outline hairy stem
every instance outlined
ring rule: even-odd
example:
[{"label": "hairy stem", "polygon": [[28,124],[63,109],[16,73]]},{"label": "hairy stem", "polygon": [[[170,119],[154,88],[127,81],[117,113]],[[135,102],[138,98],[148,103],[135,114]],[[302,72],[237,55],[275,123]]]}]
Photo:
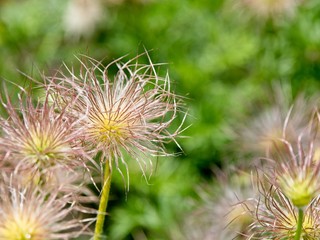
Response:
[{"label": "hairy stem", "polygon": [[94,240],[100,240],[102,239],[103,229],[106,213],[107,206],[108,202],[110,189],[111,181],[111,172],[109,164],[109,162],[105,162],[104,176],[102,190],[100,199],[99,206],[98,214],[96,223],[95,228],[94,236]]},{"label": "hairy stem", "polygon": [[303,210],[304,209],[300,208],[299,207],[298,218],[296,233],[294,239],[295,240],[300,240],[302,231],[303,221]]}]

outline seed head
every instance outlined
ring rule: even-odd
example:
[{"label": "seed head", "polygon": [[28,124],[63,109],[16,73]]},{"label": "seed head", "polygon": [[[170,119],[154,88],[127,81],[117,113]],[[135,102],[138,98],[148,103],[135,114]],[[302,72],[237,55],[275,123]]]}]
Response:
[{"label": "seed head", "polygon": [[[50,87],[52,95],[56,102],[62,106],[68,103],[67,113],[70,118],[77,119],[81,119],[78,126],[84,129],[85,134],[84,141],[89,150],[94,154],[102,152],[101,161],[113,161],[118,168],[120,162],[126,165],[124,158],[124,152],[130,155],[137,160],[142,170],[147,164],[145,156],[148,154],[155,156],[168,155],[164,147],[164,143],[173,140],[180,131],[180,127],[173,133],[168,132],[168,128],[177,116],[178,106],[177,97],[170,90],[170,84],[169,77],[162,78],[158,76],[155,70],[155,66],[151,63],[148,65],[131,64],[132,61],[125,63],[117,61],[105,68],[99,63],[89,58],[90,65],[82,63],[83,71],[78,75],[71,71],[69,77],[64,75],[48,79],[46,87]],[[108,76],[109,68],[116,66],[118,71],[113,79]]]},{"label": "seed head", "polygon": [[75,131],[73,127],[75,123],[66,118],[64,111],[57,113],[54,105],[50,105],[47,98],[44,102],[38,101],[34,107],[30,94],[23,98],[21,94],[19,96],[19,111],[14,107],[7,94],[7,102],[1,101],[8,115],[8,119],[0,118],[0,126],[4,134],[0,139],[0,148],[4,157],[5,162],[11,164],[15,170],[35,170],[44,173],[50,169],[63,166],[67,167],[82,166],[84,158],[79,157],[84,155],[79,143],[81,138],[81,134],[79,130]]},{"label": "seed head", "polygon": [[[257,200],[257,207],[253,214],[255,221],[251,227],[253,233],[250,239],[294,239],[298,221],[298,210],[284,194],[280,189],[271,185],[268,189],[264,189],[265,193],[262,193],[261,200]],[[319,226],[320,228],[320,213],[317,206],[319,203],[319,197],[307,205],[304,211],[304,216],[302,226],[302,239],[319,239],[320,235]]]},{"label": "seed head", "polygon": [[242,237],[253,220],[249,210],[253,210],[254,207],[249,199],[254,197],[255,195],[250,183],[250,175],[243,172],[241,173],[235,174],[226,179],[219,181],[219,189],[215,189],[212,184],[207,186],[199,191],[202,202],[198,202],[196,210],[191,215],[187,217],[185,225],[185,231],[186,239],[201,239],[205,240],[214,239],[218,240],[229,239],[242,239]]},{"label": "seed head", "polygon": [[1,182],[0,191],[0,240],[40,240],[63,239],[68,239],[76,237],[83,233],[82,225],[79,220],[70,218],[73,208],[68,195],[66,195],[62,198],[57,198],[57,192],[53,191],[49,193],[42,190],[32,185],[22,187],[17,184],[15,179],[15,184],[3,182]]},{"label": "seed head", "polygon": [[293,147],[288,141],[282,140],[286,147],[287,151],[282,153],[275,161],[275,168],[274,175],[271,177],[276,180],[275,184],[281,189],[284,195],[292,201],[293,205],[298,207],[302,207],[308,205],[320,192],[320,186],[319,182],[320,176],[320,164],[314,161],[314,146],[312,141],[308,146],[303,146],[303,143],[299,137],[297,149],[298,149],[296,154]]},{"label": "seed head", "polygon": [[294,103],[290,106],[287,99],[282,96],[277,95],[285,95],[284,90],[278,89],[276,90],[281,92],[276,94],[275,95],[277,103],[271,107],[263,111],[252,119],[250,123],[243,127],[239,134],[237,142],[241,149],[240,151],[245,151],[246,154],[252,154],[269,157],[282,151],[286,151],[286,147],[284,143],[281,139],[285,139],[293,144],[296,142],[302,132],[307,128],[310,123],[310,118],[314,113],[314,109],[317,104],[316,100],[312,98],[307,100],[305,96],[301,95],[295,99]]}]

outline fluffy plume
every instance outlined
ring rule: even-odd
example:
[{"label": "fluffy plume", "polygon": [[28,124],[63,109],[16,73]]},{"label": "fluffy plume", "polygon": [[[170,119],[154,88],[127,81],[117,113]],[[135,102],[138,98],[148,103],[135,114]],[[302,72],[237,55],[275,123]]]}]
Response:
[{"label": "fluffy plume", "polygon": [[[260,200],[257,200],[257,206],[256,210],[252,212],[255,222],[252,224],[251,229],[254,233],[247,239],[294,239],[296,232],[298,221],[298,210],[279,188],[277,188],[272,185],[266,186],[261,189],[261,196]],[[317,198],[305,207],[302,223],[302,239],[319,239],[320,235],[319,229],[320,225],[320,213],[318,208],[319,198]]]},{"label": "fluffy plume", "polygon": [[[18,111],[12,103],[7,93],[6,100],[2,99],[2,103],[8,115],[8,119],[0,118],[0,126],[3,132],[0,142],[0,149],[3,156],[3,161],[16,171],[25,170],[33,172],[39,172],[43,176],[51,170],[55,168],[65,167],[66,168],[73,168],[85,165],[86,154],[82,150],[80,143],[82,134],[80,129],[75,130],[74,126],[76,123],[65,117],[64,109],[57,114],[54,104],[50,104],[47,97],[44,102],[38,100],[34,106],[30,95],[23,89],[23,94],[19,94],[19,109]],[[26,97],[21,97],[26,93]]]},{"label": "fluffy plume", "polygon": [[[86,58],[89,64],[82,63],[82,70],[78,75],[69,69],[69,75],[61,74],[47,80],[46,87],[57,104],[63,108],[68,105],[66,112],[70,119],[80,119],[77,126],[84,129],[84,142],[93,156],[101,152],[101,162],[109,162],[110,166],[114,164],[118,168],[120,162],[126,166],[125,153],[129,155],[138,162],[143,172],[152,163],[147,155],[160,156],[168,155],[164,147],[164,143],[175,140],[176,135],[181,131],[181,125],[171,134],[168,129],[177,116],[179,105],[176,95],[171,92],[169,76],[162,78],[157,75],[154,63],[144,64],[133,63],[136,59],[123,63],[117,61],[105,67],[95,60]],[[113,78],[108,75],[111,67],[117,67],[117,72]]]},{"label": "fluffy plume", "polygon": [[185,230],[186,239],[200,239],[207,240],[214,239],[218,240],[231,239],[242,239],[253,220],[250,212],[254,207],[249,199],[254,198],[256,194],[255,194],[250,182],[250,175],[243,172],[231,176],[227,179],[223,179],[219,181],[219,189],[215,189],[210,185],[205,188],[201,189],[200,194],[202,202],[192,214],[186,219]]},{"label": "fluffy plume", "polygon": [[[68,194],[58,198],[58,191],[47,192],[32,184],[26,185],[19,185],[19,178],[10,176],[11,178],[2,178],[0,185],[0,239],[11,240],[33,239],[38,240],[65,239],[75,238],[84,233],[84,227],[80,220],[74,217],[72,213],[74,209],[72,200]],[[5,180],[10,179],[10,181]]]}]

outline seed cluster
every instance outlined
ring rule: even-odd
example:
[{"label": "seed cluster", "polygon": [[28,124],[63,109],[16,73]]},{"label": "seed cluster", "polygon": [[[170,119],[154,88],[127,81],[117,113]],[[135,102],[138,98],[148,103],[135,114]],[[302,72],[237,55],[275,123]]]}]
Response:
[{"label": "seed cluster", "polygon": [[[171,92],[169,77],[162,78],[157,75],[154,64],[138,64],[138,57],[125,63],[116,60],[106,68],[93,59],[85,57],[86,64],[81,61],[81,70],[79,75],[67,68],[67,74],[61,70],[53,77],[46,76],[40,84],[46,97],[35,100],[31,89],[22,88],[18,96],[18,107],[14,104],[6,90],[0,100],[9,118],[0,117],[0,146],[1,166],[5,166],[1,174],[0,183],[0,239],[13,240],[28,240],[69,239],[84,235],[93,236],[89,226],[97,219],[88,215],[106,215],[88,206],[88,203],[96,203],[98,198],[88,186],[91,182],[97,188],[95,173],[104,171],[100,166],[107,165],[111,174],[113,167],[119,168],[120,163],[127,165],[128,156],[137,161],[144,175],[147,162],[151,164],[152,156],[169,156],[164,146],[168,141],[175,141],[175,137],[182,131],[181,127],[183,123],[173,132],[169,132],[169,126],[177,117],[180,110],[180,98]],[[116,66],[118,72],[111,78],[108,72],[110,66]],[[111,175],[106,177],[111,180]],[[104,182],[100,185],[105,186]]]}]

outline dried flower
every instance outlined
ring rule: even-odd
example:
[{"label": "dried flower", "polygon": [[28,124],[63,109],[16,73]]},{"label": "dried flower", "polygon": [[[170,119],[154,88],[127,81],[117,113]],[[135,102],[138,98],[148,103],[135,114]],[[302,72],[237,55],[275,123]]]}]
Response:
[{"label": "dried flower", "polygon": [[[312,98],[308,100],[301,94],[294,102],[291,107],[289,105],[284,97],[275,96],[277,103],[270,108],[262,112],[257,116],[248,124],[241,129],[237,142],[241,147],[241,151],[261,156],[265,155],[269,157],[286,149],[285,145],[281,139],[286,139],[292,143],[296,142],[299,136],[310,124],[310,118],[314,113],[314,109],[317,105],[317,101]],[[279,91],[283,93],[283,90]],[[280,95],[281,93],[275,94]]]},{"label": "dried flower", "polygon": [[[294,239],[296,233],[298,222],[298,209],[293,206],[291,202],[280,189],[271,185],[270,187],[264,188],[261,196],[262,200],[257,200],[257,206],[256,211],[252,212],[255,221],[251,228],[252,234],[249,239]],[[318,207],[320,199],[317,198],[305,207],[302,223],[302,239],[319,239],[320,235],[320,212]]]},{"label": "dried flower", "polygon": [[2,181],[0,185],[0,239],[7,240],[38,240],[61,239],[68,239],[77,237],[82,234],[84,230],[80,220],[71,218],[71,213],[74,209],[69,195],[66,195],[62,198],[58,198],[57,191],[46,192],[40,189],[36,186],[31,185],[22,187],[17,184],[17,179],[12,179],[10,183]]},{"label": "dried flower", "polygon": [[248,199],[256,197],[250,182],[250,175],[242,172],[232,176],[227,180],[219,181],[219,189],[214,189],[212,185],[207,186],[200,191],[201,200],[203,201],[191,215],[186,219],[185,230],[186,239],[200,239],[207,240],[214,239],[218,240],[231,239],[242,239],[243,235],[245,235],[247,229],[253,220],[249,210],[253,210],[254,207]]},{"label": "dried flower", "polygon": [[274,166],[268,175],[272,182],[281,189],[284,195],[290,199],[295,206],[300,208],[309,204],[320,192],[320,186],[319,182],[320,174],[320,163],[314,161],[314,141],[310,142],[309,147],[302,139],[302,134],[298,139],[296,150],[293,145],[286,140],[282,139],[285,149],[279,153],[278,157],[273,160]]},{"label": "dried flower", "polygon": [[[174,138],[180,131],[180,125],[175,132],[171,133],[167,130],[170,125],[177,116],[178,104],[176,97],[170,90],[170,81],[168,75],[164,78],[159,77],[155,71],[155,65],[140,65],[131,61],[123,64],[118,61],[104,68],[97,62],[90,59],[92,65],[88,66],[83,63],[84,72],[81,72],[78,77],[72,71],[70,77],[63,75],[59,77],[56,76],[48,80],[46,87],[51,89],[52,96],[60,106],[70,103],[66,111],[69,118],[75,119],[79,119],[78,126],[84,129],[84,142],[90,151],[94,154],[102,151],[101,161],[114,162],[118,168],[120,162],[126,165],[126,163],[123,151],[133,157],[139,164],[142,170],[147,166],[144,155],[150,154],[155,156],[164,155],[168,155],[164,148],[163,144],[171,140],[175,141]],[[113,80],[108,75],[109,67],[116,65],[118,71]]]},{"label": "dried flower", "polygon": [[5,108],[9,117],[6,119],[0,118],[0,125],[4,134],[0,139],[0,148],[4,157],[4,161],[10,164],[16,171],[25,170],[39,171],[42,175],[51,169],[58,168],[62,166],[69,167],[83,166],[86,155],[79,144],[81,137],[81,131],[72,129],[75,123],[65,117],[65,111],[57,113],[54,105],[49,105],[47,97],[44,103],[38,102],[34,107],[30,94],[23,98],[19,94],[19,111],[13,106],[8,95],[6,104],[2,99],[2,104]]}]

